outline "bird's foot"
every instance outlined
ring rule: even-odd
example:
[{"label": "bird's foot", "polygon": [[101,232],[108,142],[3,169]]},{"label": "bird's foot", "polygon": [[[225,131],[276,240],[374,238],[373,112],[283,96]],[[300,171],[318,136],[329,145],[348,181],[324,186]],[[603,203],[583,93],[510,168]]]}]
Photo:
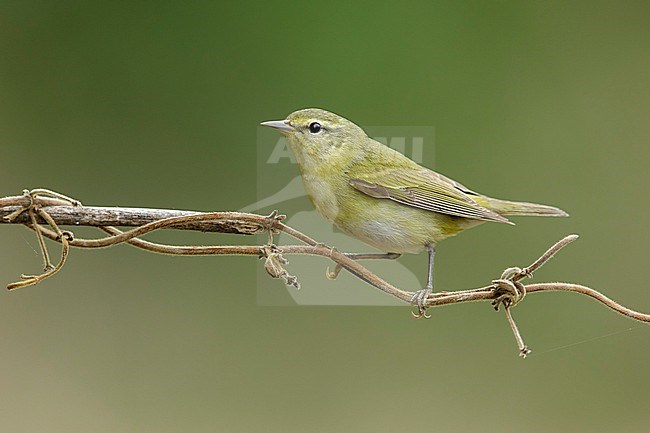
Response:
[{"label": "bird's foot", "polygon": [[432,317],[426,313],[426,302],[428,295],[432,293],[432,287],[427,287],[423,289],[416,291],[411,298],[410,302],[418,308],[418,313],[411,312],[414,318],[418,319],[423,317],[426,319]]}]

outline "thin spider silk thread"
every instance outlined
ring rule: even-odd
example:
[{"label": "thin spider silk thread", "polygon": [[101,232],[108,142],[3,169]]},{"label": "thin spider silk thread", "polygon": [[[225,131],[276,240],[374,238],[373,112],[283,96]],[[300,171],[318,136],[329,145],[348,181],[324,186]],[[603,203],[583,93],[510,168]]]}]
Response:
[{"label": "thin spider silk thread", "polygon": [[594,337],[582,340],[572,343],[537,352],[536,354],[537,356],[551,352],[562,350],[583,344],[602,339],[628,332],[645,327],[644,325],[639,325],[639,326],[627,328],[622,330],[617,331]]}]

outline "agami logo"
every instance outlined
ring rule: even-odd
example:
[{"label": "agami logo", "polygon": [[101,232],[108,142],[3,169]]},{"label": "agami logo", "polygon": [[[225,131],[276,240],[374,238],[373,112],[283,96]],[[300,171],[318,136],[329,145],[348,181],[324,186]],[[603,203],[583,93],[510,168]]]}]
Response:
[{"label": "agami logo", "polygon": [[[341,232],[318,213],[309,202],[293,155],[284,137],[267,128],[259,127],[257,137],[257,202],[241,208],[241,212],[269,213],[275,209],[287,215],[286,224],[342,252],[379,252],[371,247]],[[257,300],[259,305],[316,305],[405,306],[399,300],[373,288],[343,270],[335,281],[326,277],[326,270],[334,264],[318,257],[300,256],[288,256],[290,263],[286,267],[289,272],[296,275],[301,285],[301,290],[285,286],[281,281],[272,279],[258,266],[257,285]],[[423,163],[423,155],[433,155],[435,147],[434,128],[430,126],[400,127],[381,126],[364,128],[372,138],[399,151],[418,163]],[[407,290],[416,290],[422,286],[417,276],[397,260],[364,260],[363,265],[392,283]],[[299,242],[286,234],[282,233],[274,237],[274,242],[280,246]],[[432,167],[432,160],[428,157],[426,165]]]}]

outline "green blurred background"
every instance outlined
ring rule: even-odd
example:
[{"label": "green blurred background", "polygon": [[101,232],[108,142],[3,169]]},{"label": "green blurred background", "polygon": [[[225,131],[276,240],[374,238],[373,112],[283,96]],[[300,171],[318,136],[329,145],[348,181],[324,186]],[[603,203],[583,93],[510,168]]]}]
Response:
[{"label": "green blurred background", "polygon": [[[232,211],[256,201],[256,141],[259,121],[281,118],[295,109],[313,106],[334,110],[362,125],[434,125],[436,132],[435,169],[489,195],[556,204],[571,213],[569,220],[519,218],[517,227],[488,224],[439,245],[436,288],[449,290],[482,286],[507,266],[527,264],[553,242],[574,231],[582,238],[536,274],[537,281],[575,281],[595,287],[631,307],[650,311],[647,283],[650,138],[650,8],[647,2],[319,2],[60,2],[2,1],[0,9],[0,196],[18,194],[23,188],[46,187],[74,196],[87,204]],[[649,330],[577,294],[534,294],[513,311],[533,355],[521,361],[505,318],[483,303],[435,309],[432,320],[412,321],[407,307],[259,307],[256,302],[258,260],[244,257],[173,258],[119,246],[108,250],[73,251],[65,270],[47,282],[0,296],[0,425],[3,432],[340,432],[437,431],[464,432],[647,431],[650,376]],[[3,284],[39,270],[41,263],[34,235],[18,226],[1,226],[0,275]],[[173,233],[157,237],[168,241],[208,243],[264,242],[230,236]],[[423,271],[425,256],[404,257],[403,263],[416,272]],[[435,157],[425,152],[425,165]]]}]

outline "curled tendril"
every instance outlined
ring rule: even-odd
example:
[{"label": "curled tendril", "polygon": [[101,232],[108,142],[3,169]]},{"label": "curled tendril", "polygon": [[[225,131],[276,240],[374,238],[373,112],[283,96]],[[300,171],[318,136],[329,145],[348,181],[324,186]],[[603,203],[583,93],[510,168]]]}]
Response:
[{"label": "curled tendril", "polygon": [[283,257],[281,249],[275,245],[269,244],[261,247],[259,257],[265,259],[265,270],[272,278],[283,279],[286,285],[300,289],[300,285],[296,277],[289,274],[283,266],[288,263],[288,260]]}]

